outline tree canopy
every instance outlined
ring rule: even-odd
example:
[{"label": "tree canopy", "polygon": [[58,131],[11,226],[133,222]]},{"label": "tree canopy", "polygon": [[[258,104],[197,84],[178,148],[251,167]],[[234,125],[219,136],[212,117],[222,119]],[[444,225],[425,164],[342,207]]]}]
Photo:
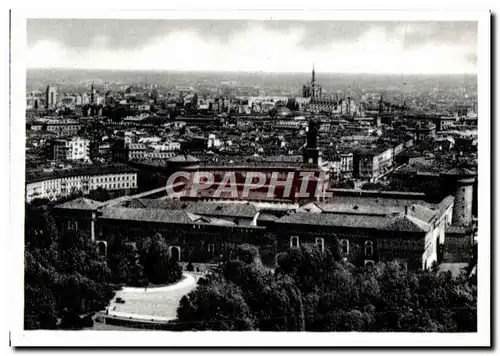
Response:
[{"label": "tree canopy", "polygon": [[[187,329],[196,322],[196,328],[219,330],[242,330],[229,323],[214,324],[210,322],[231,315],[235,312],[235,303],[240,317],[247,321],[246,326],[263,331],[373,331],[440,332],[468,332],[477,330],[476,292],[466,277],[453,279],[450,274],[438,274],[433,271],[409,271],[397,261],[377,264],[373,267],[359,268],[340,260],[340,255],[335,251],[322,251],[314,245],[302,245],[300,249],[292,248],[278,256],[278,267],[273,271],[262,266],[258,261],[258,248],[246,245],[238,249],[237,259],[226,262],[213,276],[208,278],[184,300],[180,304],[178,311],[178,322]],[[225,298],[234,298],[232,304],[226,301],[218,305],[218,314],[209,308],[204,310],[206,305],[213,305],[211,293],[224,289],[238,292],[224,294]]]}]

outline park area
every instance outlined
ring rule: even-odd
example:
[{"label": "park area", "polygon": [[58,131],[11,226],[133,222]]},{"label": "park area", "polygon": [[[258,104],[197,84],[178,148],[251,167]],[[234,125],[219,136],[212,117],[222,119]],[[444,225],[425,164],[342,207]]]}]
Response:
[{"label": "park area", "polygon": [[[133,287],[124,287],[115,294],[108,307],[108,315],[117,317],[151,321],[161,321],[165,322],[176,318],[177,308],[182,297],[192,291],[196,287],[199,276],[195,273],[184,272],[182,280],[172,285],[160,287],[137,288]],[[104,324],[98,322],[94,324],[93,330],[98,330],[109,329],[102,327]],[[117,330],[117,326],[110,326],[110,329]]]}]

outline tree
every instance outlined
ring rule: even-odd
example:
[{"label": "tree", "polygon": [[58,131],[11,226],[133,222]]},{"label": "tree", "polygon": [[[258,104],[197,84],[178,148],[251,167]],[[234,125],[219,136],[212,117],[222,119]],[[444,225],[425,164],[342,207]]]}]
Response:
[{"label": "tree", "polygon": [[[272,331],[300,330],[317,331],[401,331],[424,332],[460,332],[477,330],[477,298],[475,289],[465,275],[454,280],[450,274],[438,274],[432,271],[409,271],[396,261],[386,263],[380,262],[370,268],[357,268],[351,264],[332,257],[339,252],[322,251],[315,246],[304,244],[300,249],[293,248],[278,256],[278,266],[274,273],[255,263],[256,250],[248,245],[238,247],[237,259],[226,262],[216,273],[201,280],[198,285],[199,295],[181,303],[187,314],[179,313],[179,320],[191,320],[197,330],[222,330],[220,326],[204,323],[194,323],[197,320],[209,320],[213,311],[203,311],[203,302],[213,306],[207,300],[222,289],[236,288],[249,311],[253,329]],[[201,319],[197,319],[192,315],[204,315],[209,314]],[[224,324],[230,331],[235,325]],[[229,311],[224,308],[224,315],[230,315]],[[182,327],[189,329],[190,321]]]},{"label": "tree", "polygon": [[244,245],[239,245],[237,248],[237,257],[246,264],[255,263],[261,264],[259,250],[256,246],[248,244],[242,244]]},{"label": "tree", "polygon": [[47,286],[41,283],[35,284],[25,284],[24,297],[24,328],[28,330],[41,329],[55,329],[57,324],[57,317],[56,302],[49,286]]},{"label": "tree", "polygon": [[260,309],[253,311],[257,317],[259,330],[264,331],[305,331],[305,315],[301,292],[297,287],[292,279],[287,276],[278,280],[274,280],[268,285],[264,287],[260,297]]},{"label": "tree", "polygon": [[[27,235],[37,238],[27,241],[25,249],[25,329],[53,329],[58,327],[69,328],[80,328],[84,325],[78,321],[81,313],[92,312],[103,309],[114,295],[115,287],[108,282],[111,272],[104,261],[98,257],[94,246],[87,235],[81,232],[67,232],[61,235],[49,210],[44,208],[36,210],[27,210],[27,218],[30,222]],[[62,318],[61,326],[57,325],[57,318]]]},{"label": "tree", "polygon": [[148,249],[147,256],[144,267],[145,267],[145,271],[148,281],[154,284],[162,284],[175,282],[182,278],[182,268],[177,262],[170,258],[167,244],[160,235],[155,235],[151,242]]},{"label": "tree", "polygon": [[243,297],[241,289],[234,284],[223,280],[219,280],[205,285],[200,285],[186,296],[182,297],[180,304],[177,310],[178,322],[178,329],[197,330],[218,330],[243,331],[254,330],[254,323],[250,309]]},{"label": "tree", "polygon": [[135,245],[127,244],[125,260],[126,260],[127,266],[128,274],[126,278],[127,285],[139,287],[148,286],[148,281],[145,274],[144,269],[140,262],[140,256]]}]

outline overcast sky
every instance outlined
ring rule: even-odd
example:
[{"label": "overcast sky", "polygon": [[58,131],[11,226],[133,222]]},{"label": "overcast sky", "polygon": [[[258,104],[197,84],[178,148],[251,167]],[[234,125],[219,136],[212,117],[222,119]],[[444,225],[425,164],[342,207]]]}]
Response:
[{"label": "overcast sky", "polygon": [[313,63],[319,72],[350,73],[396,73],[415,74],[476,73],[477,22],[397,22],[283,21],[193,20],[76,20],[29,19],[28,24],[28,68],[54,68],[153,70],[197,70],[287,72],[309,72]]}]

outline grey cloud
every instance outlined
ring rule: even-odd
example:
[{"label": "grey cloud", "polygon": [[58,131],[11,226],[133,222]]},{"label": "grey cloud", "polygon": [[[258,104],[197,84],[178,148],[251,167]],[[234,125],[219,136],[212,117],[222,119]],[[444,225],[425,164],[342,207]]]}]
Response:
[{"label": "grey cloud", "polygon": [[[375,21],[260,21],[234,20],[151,20],[53,19],[29,19],[28,24],[28,45],[33,46],[37,41],[49,39],[56,40],[69,47],[79,50],[89,47],[97,36],[105,36],[110,39],[109,46],[114,49],[130,49],[139,48],[160,37],[166,36],[172,32],[182,30],[193,31],[206,40],[214,40],[224,43],[254,25],[259,25],[276,32],[287,33],[293,30],[299,30],[304,31],[304,36],[299,45],[305,49],[317,48],[336,42],[342,42],[349,43],[355,41],[365,33],[375,27],[384,29],[390,41],[397,29],[406,24],[401,22]],[[477,24],[469,22],[408,22],[408,27],[417,29],[406,33],[404,39],[405,48],[417,47],[430,43],[446,43],[475,45],[477,34]]]},{"label": "grey cloud", "polygon": [[475,46],[477,42],[477,22],[456,22],[416,22],[412,23],[416,28],[421,30],[408,31],[405,35],[404,45],[406,49],[422,46],[428,43],[442,44],[469,45]]},{"label": "grey cloud", "polygon": [[234,31],[242,32],[247,26],[246,21],[221,21],[199,20],[188,21],[184,20],[133,20],[71,19],[29,19],[27,28],[28,46],[32,46],[39,41],[49,39],[56,40],[69,47],[79,49],[86,48],[90,46],[95,38],[99,36],[105,36],[110,39],[109,44],[113,49],[130,49],[139,48],[160,37],[166,36],[174,31],[187,30],[195,32],[202,37],[214,39],[224,42],[228,40]]}]

